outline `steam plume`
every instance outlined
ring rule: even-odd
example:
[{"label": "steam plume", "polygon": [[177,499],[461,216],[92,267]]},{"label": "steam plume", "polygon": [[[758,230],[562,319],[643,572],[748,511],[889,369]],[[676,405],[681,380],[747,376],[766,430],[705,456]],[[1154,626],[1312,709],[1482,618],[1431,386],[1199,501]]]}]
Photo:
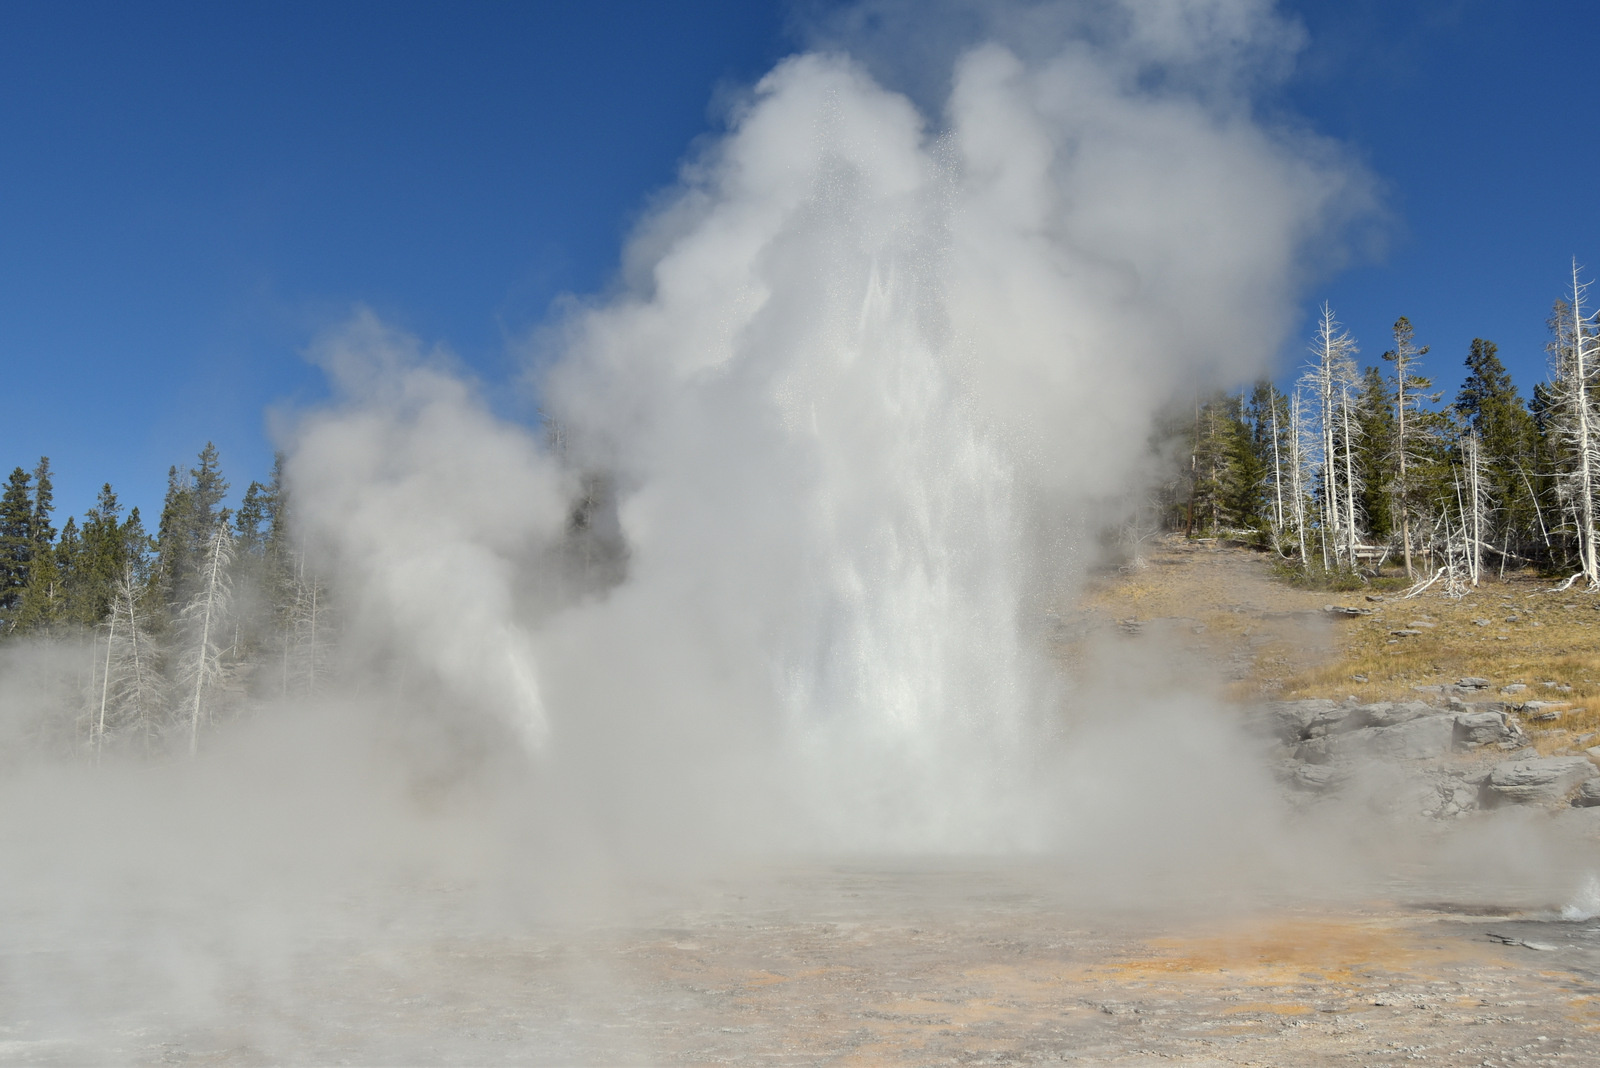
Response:
[{"label": "steam plume", "polygon": [[[629,244],[622,292],[571,314],[537,379],[566,445],[558,457],[521,429],[492,419],[461,382],[421,363],[415,345],[364,317],[324,349],[349,403],[309,418],[293,442],[289,479],[308,532],[334,562],[356,604],[357,633],[512,726],[582,811],[627,839],[678,841],[689,827],[711,840],[929,849],[1035,845],[1051,833],[1036,786],[1060,710],[1025,617],[1031,593],[1072,570],[1086,534],[1138,486],[1151,417],[1177,393],[1200,382],[1236,381],[1263,368],[1280,339],[1308,254],[1362,197],[1361,178],[1324,144],[1254,122],[1244,90],[1292,52],[1296,32],[1259,3],[1013,6],[1009,22],[977,18],[989,40],[954,54],[942,113],[930,116],[841,51],[804,53],[779,64],[733,113],[727,135],[685,166],[682,181]],[[538,572],[558,560],[580,484],[605,490],[589,503],[615,518],[619,572],[554,597]]]}]

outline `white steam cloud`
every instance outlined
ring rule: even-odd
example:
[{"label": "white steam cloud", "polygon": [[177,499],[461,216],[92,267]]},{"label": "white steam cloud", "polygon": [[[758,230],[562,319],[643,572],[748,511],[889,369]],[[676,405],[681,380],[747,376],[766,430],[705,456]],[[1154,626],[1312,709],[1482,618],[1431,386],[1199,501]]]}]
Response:
[{"label": "white steam cloud", "polygon": [[383,634],[398,666],[420,661],[458,698],[467,697],[501,718],[533,749],[544,745],[550,728],[539,692],[531,644],[515,613],[517,570],[538,563],[561,533],[561,519],[570,488],[525,432],[496,422],[463,382],[438,367],[425,365],[416,344],[364,314],[314,352],[349,405],[305,418],[286,471],[301,532],[351,591],[351,635]]},{"label": "white steam cloud", "polygon": [[[1152,415],[1193,383],[1237,381],[1263,368],[1280,340],[1308,254],[1362,197],[1362,178],[1324,144],[1254,122],[1240,88],[1293,46],[1294,30],[1255,2],[1013,8],[1016,25],[1053,27],[1009,48],[1004,33],[958,54],[942,114],[928,115],[838,50],[794,56],[762,80],[629,246],[623,292],[569,316],[539,377],[543,403],[560,429],[560,451],[491,416],[467,387],[366,316],[321,348],[346,401],[305,421],[293,438],[288,475],[298,517],[341,581],[361,648],[404,665],[409,679],[497,715],[522,739],[578,818],[637,844],[700,836],[721,843],[927,850],[1036,846],[1052,835],[1040,785],[1060,716],[1051,675],[1025,622],[1030,595],[1071,569],[1076,542],[1038,529],[1088,531],[1139,484]],[[571,564],[574,528],[608,558],[601,579],[556,582],[540,575]]]}]

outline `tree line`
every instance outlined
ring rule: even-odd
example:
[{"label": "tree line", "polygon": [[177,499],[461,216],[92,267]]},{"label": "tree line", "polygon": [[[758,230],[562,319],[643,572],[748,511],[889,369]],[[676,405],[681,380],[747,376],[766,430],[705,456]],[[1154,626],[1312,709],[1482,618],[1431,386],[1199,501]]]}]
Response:
[{"label": "tree line", "polygon": [[67,660],[66,677],[52,680],[72,692],[73,718],[40,720],[34,727],[52,748],[72,747],[98,755],[108,747],[196,752],[202,731],[215,719],[233,714],[250,698],[302,696],[314,691],[325,658],[327,597],[288,536],[289,500],[283,487],[280,457],[267,484],[252,480],[235,510],[223,506],[229,488],[215,447],[208,442],[191,469],[171,468],[158,527],[152,536],[136,506],[126,512],[108,483],[80,522],[71,516],[56,530],[50,461],[43,457],[33,469],[14,468],[0,496],[0,640],[86,650],[93,656]]},{"label": "tree line", "polygon": [[1288,394],[1266,380],[1247,390],[1201,398],[1176,429],[1187,445],[1187,468],[1166,485],[1161,502],[1165,526],[1192,534],[1241,536],[1272,547],[1302,573],[1327,578],[1376,574],[1388,564],[1418,583],[1442,581],[1456,593],[1479,583],[1487,571],[1530,566],[1600,588],[1597,494],[1600,490],[1600,344],[1595,314],[1585,309],[1586,287],[1574,265],[1570,291],[1555,302],[1549,320],[1548,374],[1525,403],[1490,340],[1474,338],[1464,359],[1467,373],[1457,396],[1445,403],[1421,365],[1428,353],[1405,316],[1395,322],[1380,364],[1360,366],[1357,343],[1326,304],[1322,308],[1304,371]]}]

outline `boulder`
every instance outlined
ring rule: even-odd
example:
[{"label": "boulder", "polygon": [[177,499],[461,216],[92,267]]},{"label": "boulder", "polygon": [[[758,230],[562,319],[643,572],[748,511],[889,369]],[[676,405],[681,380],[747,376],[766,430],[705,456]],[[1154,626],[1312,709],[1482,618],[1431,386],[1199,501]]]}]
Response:
[{"label": "boulder", "polygon": [[1457,680],[1456,685],[1464,689],[1469,689],[1476,690],[1487,689],[1491,684],[1489,679],[1481,677],[1464,677]]},{"label": "boulder", "polygon": [[1338,759],[1367,756],[1389,759],[1419,759],[1445,755],[1453,746],[1455,717],[1447,715],[1428,715],[1390,726],[1368,727],[1308,739],[1295,750],[1296,759],[1313,764],[1325,764]]},{"label": "boulder", "polygon": [[1432,706],[1420,701],[1390,703],[1386,702],[1370,705],[1361,710],[1364,720],[1362,725],[1375,726],[1393,726],[1433,714]]},{"label": "boulder", "polygon": [[1455,717],[1448,715],[1428,715],[1391,726],[1370,728],[1372,734],[1365,744],[1368,751],[1387,758],[1417,759],[1442,755],[1452,750],[1454,739]]},{"label": "boulder", "polygon": [[1333,701],[1322,699],[1273,702],[1267,706],[1261,719],[1267,731],[1284,743],[1293,744],[1302,740],[1309,725],[1321,716],[1334,714],[1336,710],[1342,711]]},{"label": "boulder", "polygon": [[1498,803],[1543,804],[1561,801],[1571,789],[1594,775],[1595,766],[1587,757],[1535,758],[1504,762],[1495,766],[1488,779],[1486,786],[1490,798]]},{"label": "boulder", "polygon": [[1573,806],[1580,807],[1589,807],[1600,806],[1600,776],[1590,778],[1583,782],[1572,801]]},{"label": "boulder", "polygon": [[1454,718],[1454,744],[1461,748],[1472,748],[1492,744],[1526,744],[1526,738],[1516,720],[1501,712],[1492,711],[1462,713]]},{"label": "boulder", "polygon": [[1297,746],[1294,753],[1294,759],[1307,764],[1320,765],[1329,763],[1333,755],[1330,751],[1330,739],[1325,736],[1303,741]]},{"label": "boulder", "polygon": [[1333,767],[1323,764],[1302,764],[1296,768],[1291,778],[1291,784],[1297,788],[1313,792],[1324,792],[1337,786],[1342,778],[1341,773]]},{"label": "boulder", "polygon": [[1319,710],[1308,719],[1301,733],[1302,738],[1314,738],[1324,736],[1345,729],[1351,729],[1359,723],[1358,710],[1360,706],[1350,705],[1333,705],[1329,702],[1330,707]]}]

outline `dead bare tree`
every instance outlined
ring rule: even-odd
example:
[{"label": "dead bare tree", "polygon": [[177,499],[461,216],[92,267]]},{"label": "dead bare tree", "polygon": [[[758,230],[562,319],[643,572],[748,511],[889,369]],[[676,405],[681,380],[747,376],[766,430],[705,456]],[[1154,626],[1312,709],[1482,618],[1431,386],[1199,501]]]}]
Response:
[{"label": "dead bare tree", "polygon": [[204,694],[221,678],[221,652],[219,641],[231,603],[231,585],[229,571],[233,556],[233,540],[225,519],[220,521],[207,541],[205,559],[200,573],[197,592],[180,614],[192,643],[185,656],[183,668],[189,707],[189,753],[192,758],[198,751],[198,736],[202,720]]},{"label": "dead bare tree", "polygon": [[1330,305],[1325,302],[1310,348],[1312,359],[1300,381],[1310,391],[1316,402],[1319,435],[1317,467],[1322,479],[1324,523],[1322,543],[1325,569],[1334,569],[1348,552],[1352,567],[1354,541],[1353,490],[1346,484],[1341,491],[1338,448],[1341,419],[1347,424],[1348,393],[1356,384],[1355,342],[1333,315]]},{"label": "dead bare tree", "polygon": [[1308,510],[1307,505],[1307,476],[1309,464],[1307,447],[1310,431],[1304,413],[1304,398],[1298,388],[1291,398],[1288,466],[1290,485],[1290,513],[1296,534],[1301,567],[1303,571],[1309,570],[1307,539]]},{"label": "dead bare tree", "polygon": [[1581,568],[1569,583],[1582,576],[1590,589],[1600,588],[1600,555],[1597,551],[1595,494],[1600,485],[1600,428],[1596,422],[1594,377],[1600,369],[1600,345],[1593,313],[1586,314],[1583,306],[1588,283],[1581,281],[1579,266],[1573,261],[1570,300],[1551,322],[1556,335],[1550,344],[1550,393],[1555,405],[1555,431],[1567,454],[1570,467],[1562,479],[1577,536]]}]

